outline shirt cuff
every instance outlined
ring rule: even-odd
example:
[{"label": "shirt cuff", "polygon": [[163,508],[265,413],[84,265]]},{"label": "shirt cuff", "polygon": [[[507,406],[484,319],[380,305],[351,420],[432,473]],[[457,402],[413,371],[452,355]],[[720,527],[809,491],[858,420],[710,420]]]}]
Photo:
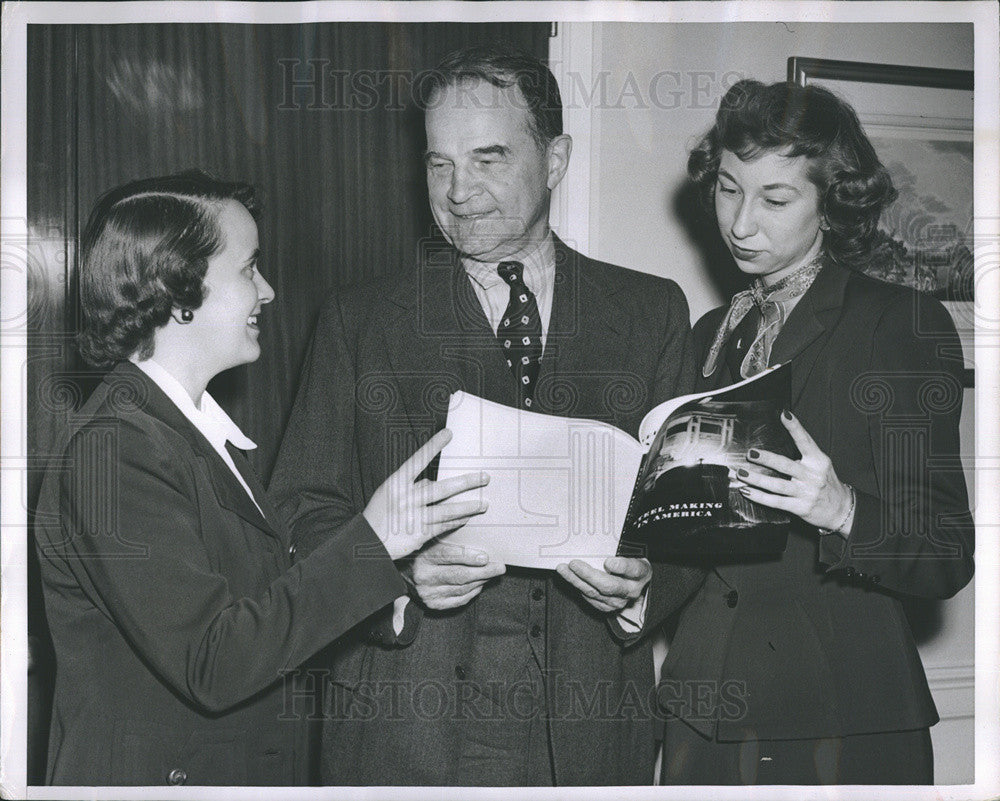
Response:
[{"label": "shirt cuff", "polygon": [[392,625],[394,632],[397,637],[401,634],[405,626],[405,612],[410,599],[408,595],[404,595],[395,599],[393,603]]},{"label": "shirt cuff", "polygon": [[634,634],[640,632],[643,627],[645,619],[649,586],[648,582],[639,597],[634,600],[628,605],[617,613],[617,621],[619,625],[626,634]]}]

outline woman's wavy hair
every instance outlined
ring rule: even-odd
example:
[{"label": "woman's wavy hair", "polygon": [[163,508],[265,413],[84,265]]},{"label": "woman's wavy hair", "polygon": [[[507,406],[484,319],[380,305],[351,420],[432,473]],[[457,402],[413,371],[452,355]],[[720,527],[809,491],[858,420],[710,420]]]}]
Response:
[{"label": "woman's wavy hair", "polygon": [[203,301],[205,292],[203,282],[209,259],[224,246],[224,237],[217,221],[218,211],[225,200],[237,200],[258,220],[259,211],[254,188],[248,184],[224,182],[196,169],[178,174],[138,180],[108,191],[98,200],[82,236],[79,284],[83,325],[77,341],[83,358],[96,367],[108,367],[135,354],[140,360],[152,356],[154,331],[167,323],[173,308],[197,309]]},{"label": "woman's wavy hair", "polygon": [[881,212],[897,195],[890,176],[861,127],[856,113],[850,105],[823,87],[781,82],[767,85],[754,80],[741,80],[728,90],[721,101],[714,125],[693,149],[687,163],[688,176],[697,184],[704,207],[714,215],[714,195],[721,154],[726,149],[746,162],[764,153],[776,151],[788,156],[805,156],[810,160],[807,174],[818,190],[820,201],[819,213],[828,227],[823,240],[828,257],[845,266],[863,266],[869,259]]}]

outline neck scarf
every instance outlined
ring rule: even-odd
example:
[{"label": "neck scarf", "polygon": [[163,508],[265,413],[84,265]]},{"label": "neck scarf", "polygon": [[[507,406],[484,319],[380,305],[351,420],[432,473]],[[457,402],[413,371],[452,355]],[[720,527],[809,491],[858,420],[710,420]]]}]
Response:
[{"label": "neck scarf", "polygon": [[760,278],[755,279],[750,288],[734,295],[727,313],[716,334],[701,372],[706,379],[714,373],[721,353],[734,330],[755,305],[759,308],[761,320],[755,340],[750,346],[740,368],[741,378],[747,378],[764,370],[767,366],[773,344],[795,300],[808,290],[823,264],[823,254],[819,256],[769,287],[765,286]]}]

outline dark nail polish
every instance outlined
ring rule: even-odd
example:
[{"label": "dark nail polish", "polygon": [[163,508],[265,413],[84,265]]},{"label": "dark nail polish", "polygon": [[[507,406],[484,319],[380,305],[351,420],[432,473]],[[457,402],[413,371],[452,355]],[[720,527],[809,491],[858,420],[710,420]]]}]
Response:
[{"label": "dark nail polish", "polygon": [[737,474],[740,478],[745,478],[749,476],[749,474],[747,470],[740,468],[742,469],[738,469]]},{"label": "dark nail polish", "polygon": [[786,409],[782,411],[782,417],[787,420],[789,420],[789,421],[793,419],[792,415],[789,410]]},{"label": "dark nail polish", "polygon": [[749,458],[754,459],[758,459],[760,455],[759,451],[755,449],[750,449],[748,453],[749,454]]}]

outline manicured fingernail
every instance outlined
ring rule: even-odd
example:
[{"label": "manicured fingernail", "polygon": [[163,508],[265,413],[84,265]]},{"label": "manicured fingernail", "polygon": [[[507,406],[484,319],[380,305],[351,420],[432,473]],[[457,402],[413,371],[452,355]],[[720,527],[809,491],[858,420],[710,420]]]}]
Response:
[{"label": "manicured fingernail", "polygon": [[737,470],[737,475],[742,478],[745,478],[749,476],[749,474],[747,470],[741,468]]},{"label": "manicured fingernail", "polygon": [[789,410],[786,409],[782,411],[782,417],[787,420],[791,421],[793,417]]},{"label": "manicured fingernail", "polygon": [[750,449],[748,452],[749,458],[754,459],[758,459],[760,455],[759,453],[760,452],[755,449]]}]

